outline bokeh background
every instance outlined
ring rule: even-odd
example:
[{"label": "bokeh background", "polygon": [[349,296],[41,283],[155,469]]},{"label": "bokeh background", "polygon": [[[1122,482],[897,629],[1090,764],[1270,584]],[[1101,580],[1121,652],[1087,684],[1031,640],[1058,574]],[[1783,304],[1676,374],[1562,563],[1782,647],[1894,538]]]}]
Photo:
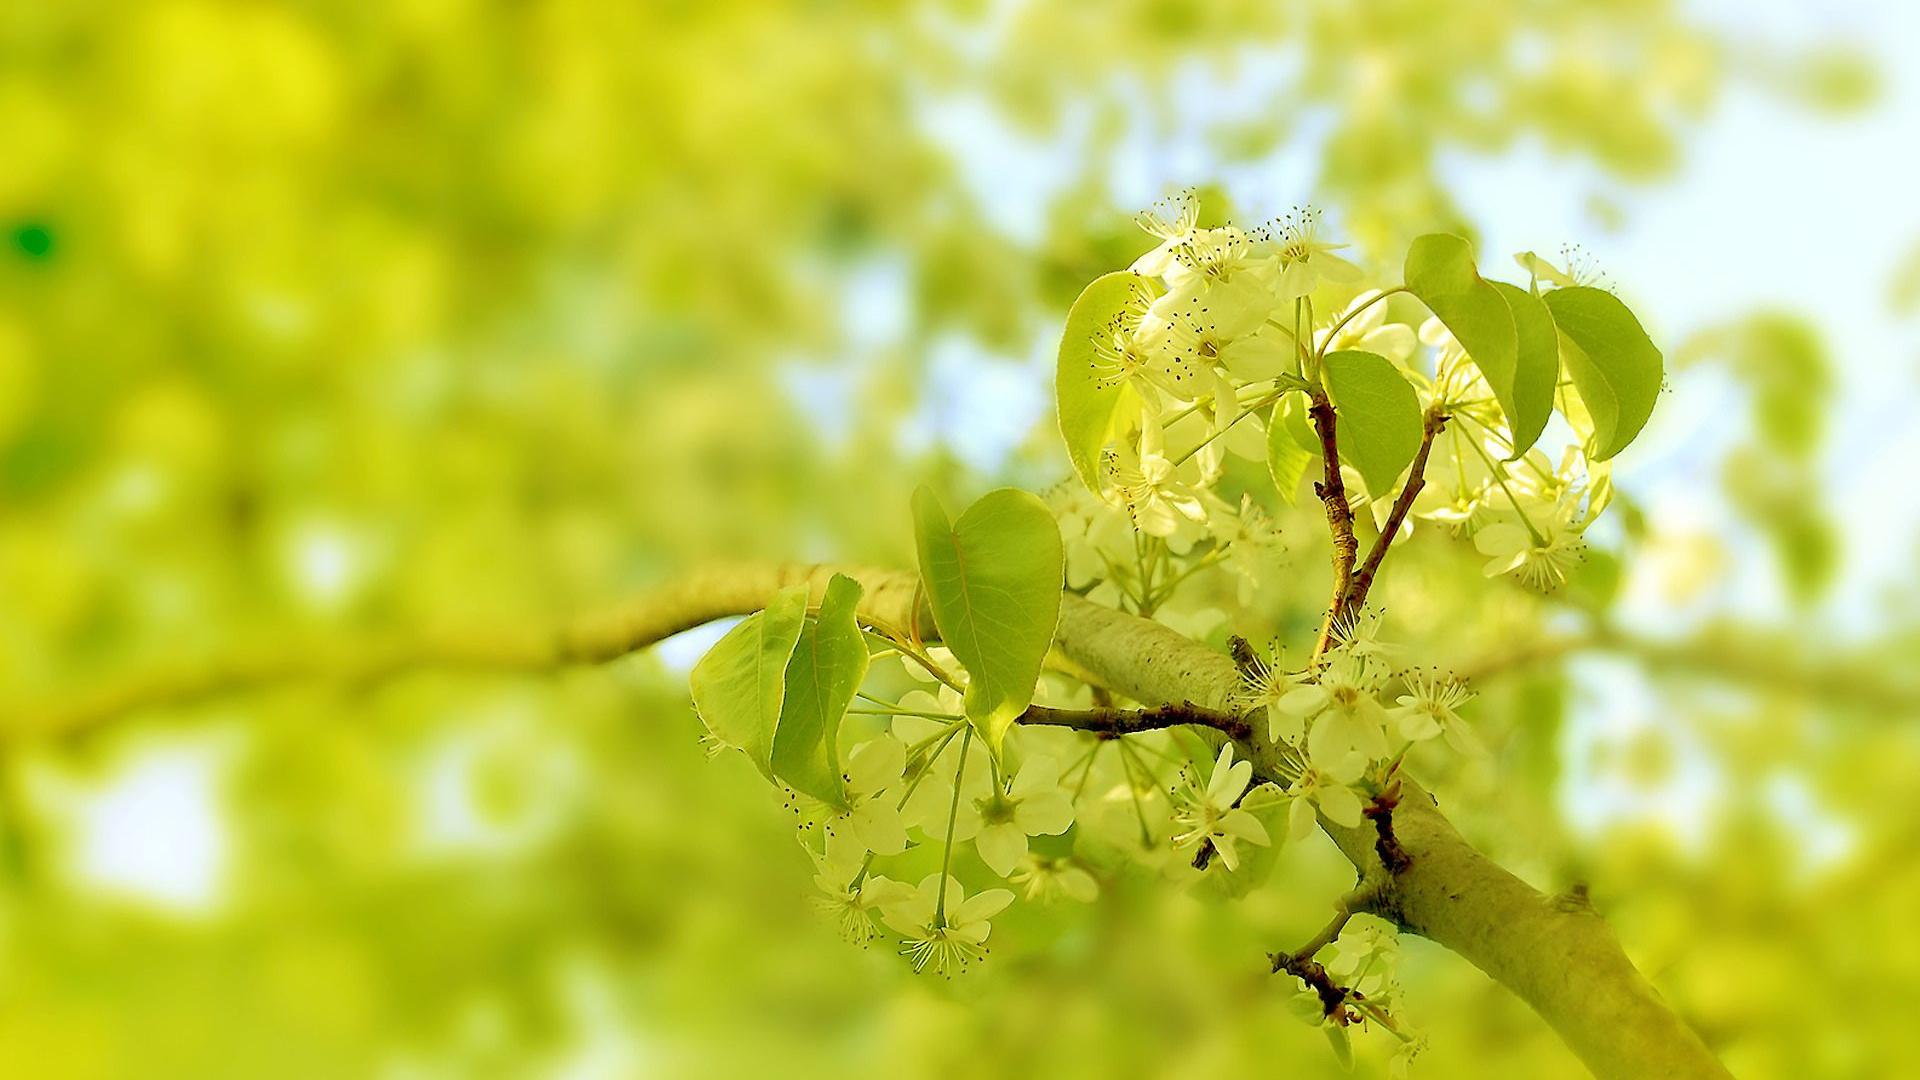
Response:
[{"label": "bokeh background", "polygon": [[[1414,233],[1466,230],[1497,274],[1509,252],[1579,243],[1666,346],[1671,390],[1616,475],[1625,497],[1577,585],[1549,599],[1479,580],[1477,556],[1436,539],[1414,544],[1381,590],[1403,641],[1480,677],[1474,720],[1496,753],[1491,762],[1415,761],[1472,839],[1542,888],[1586,882],[1641,966],[1742,1077],[1894,1077],[1920,1056],[1920,813],[1920,592],[1920,423],[1919,8],[1905,0],[1561,0],[832,2],[395,0],[385,4],[67,0],[0,4],[0,1073],[10,1077],[1338,1075],[1317,1033],[1288,1018],[1260,954],[1317,926],[1346,871],[1327,845],[1290,847],[1263,887],[1226,903],[1115,875],[1094,906],[1016,907],[984,969],[948,984],[844,944],[808,903],[811,870],[778,803],[742,762],[704,758],[683,681],[712,631],[592,670],[293,680],[151,708],[112,708],[119,687],[184,685],[242,656],[262,671],[433,628],[506,633],[616,601],[714,555],[910,563],[906,493],[929,480],[957,499],[1005,482],[1043,489],[1066,477],[1048,391],[1061,313],[1082,284],[1148,247],[1130,212],[1189,184],[1217,211],[1254,221],[1310,201],[1389,279]],[[1404,974],[1430,1077],[1577,1076],[1577,1064],[1527,1009],[1451,954],[1409,940]],[[1286,519],[1301,577],[1233,615],[1243,633],[1290,633],[1317,612],[1325,568],[1309,518]],[[1233,604],[1226,580],[1195,585],[1184,619]]]}]

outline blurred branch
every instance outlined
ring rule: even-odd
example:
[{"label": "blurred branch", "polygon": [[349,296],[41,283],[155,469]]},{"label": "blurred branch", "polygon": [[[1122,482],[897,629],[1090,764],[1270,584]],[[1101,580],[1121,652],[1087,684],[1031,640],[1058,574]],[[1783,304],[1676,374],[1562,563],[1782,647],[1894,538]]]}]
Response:
[{"label": "blurred branch", "polygon": [[[229,695],[306,682],[364,686],[420,671],[539,672],[608,662],[715,619],[759,610],[779,590],[804,582],[812,587],[816,602],[836,571],[857,578],[866,588],[861,611],[900,627],[915,625],[914,577],[887,570],[788,563],[707,566],[621,603],[543,628],[432,629],[377,642],[281,643],[205,660],[179,661],[114,681],[70,697],[0,706],[0,739],[11,741],[76,736],[129,713],[194,704]],[[919,624],[931,634],[931,622],[922,618]]]},{"label": "blurred branch", "polygon": [[1869,651],[1849,655],[1813,652],[1798,640],[1721,626],[1709,627],[1685,639],[1664,642],[1602,625],[1582,632],[1544,638],[1482,657],[1462,667],[1460,676],[1475,681],[1554,662],[1577,653],[1608,653],[1632,659],[1647,669],[1690,679],[1723,683],[1814,700],[1826,705],[1895,714],[1920,715],[1920,677],[1911,666]]},{"label": "blurred branch", "polygon": [[[1557,903],[1498,866],[1462,839],[1419,786],[1406,778],[1393,820],[1399,845],[1409,860],[1390,880],[1375,905],[1379,914],[1458,953],[1527,1001],[1599,1077],[1726,1077],[1724,1068],[1633,967],[1604,921],[1588,907]],[[570,621],[550,631],[439,639],[363,652],[292,654],[157,673],[65,705],[10,711],[6,727],[14,737],[71,734],[135,709],[180,703],[291,679],[368,680],[427,667],[527,670],[606,661],[702,623],[759,609],[781,589],[804,581],[823,593],[835,567],[800,564],[748,564],[705,569],[603,612]],[[1182,703],[1162,716],[1202,716],[1230,709],[1242,677],[1233,660],[1162,625],[1066,594],[1062,601],[1054,646],[1066,659],[1096,676],[1110,690],[1148,706]],[[864,584],[863,615],[933,636],[911,573],[857,568],[845,571]],[[1323,820],[1322,827],[1365,878],[1380,871],[1375,827],[1345,827]],[[1276,747],[1250,730],[1242,744],[1262,780],[1285,776]],[[1121,713],[1096,709],[1087,713],[1123,725]]]}]

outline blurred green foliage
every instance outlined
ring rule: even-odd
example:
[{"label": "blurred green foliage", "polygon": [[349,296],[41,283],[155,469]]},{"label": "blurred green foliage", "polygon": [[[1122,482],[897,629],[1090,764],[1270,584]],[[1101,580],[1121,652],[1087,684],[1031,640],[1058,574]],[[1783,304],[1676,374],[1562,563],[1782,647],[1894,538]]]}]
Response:
[{"label": "blurred green foliage", "polygon": [[[1083,283],[1146,247],[1127,219],[1137,192],[1305,155],[1312,191],[1372,258],[1460,218],[1436,168],[1444,153],[1537,143],[1639,182],[1670,171],[1722,83],[1754,68],[1664,2],[1331,3],[517,3],[409,0],[380,5],[81,0],[0,8],[0,699],[51,701],[143,668],[426,626],[525,627],[622,596],[714,554],[912,563],[906,494],[922,479],[967,495],[1004,481],[1042,488],[1067,472],[1044,409],[1001,461],[959,455],[941,409],[941,357],[956,347],[979,377],[1018,372]],[[545,677],[445,673],[368,686],[293,686],[125,718],[83,738],[0,747],[0,1072],[17,1076],[1106,1075],[1333,1074],[1319,1036],[1286,1018],[1260,951],[1318,924],[1345,871],[1330,849],[1288,848],[1268,886],[1226,905],[1115,876],[1096,905],[1010,913],[984,970],[952,985],[916,979],[891,957],[850,952],[806,903],[810,867],[749,768],[703,760],[680,669],[651,655]],[[1758,634],[1649,671],[1633,740],[1589,746],[1569,734],[1581,686],[1553,659],[1483,679],[1477,716],[1499,756],[1486,766],[1417,761],[1472,839],[1539,885],[1587,881],[1643,966],[1742,1076],[1895,1076],[1914,1055],[1920,834],[1896,801],[1920,769],[1909,707],[1863,703],[1815,680],[1769,685],[1797,643]],[[1827,374],[1805,327],[1761,319],[1702,347],[1752,388],[1758,436],[1727,492],[1780,548],[1796,587],[1815,592],[1833,571],[1822,517],[1805,515]],[[1417,545],[1379,592],[1412,649],[1462,667],[1609,607],[1608,557],[1561,602],[1481,586],[1474,555]],[[1453,957],[1410,941],[1405,975],[1434,1076],[1563,1076],[1574,1062],[1525,1008]],[[1570,769],[1644,790],[1704,769],[1712,807],[1682,831],[1624,826],[1574,837],[1561,810]],[[1872,78],[1828,56],[1778,84],[1829,105],[1865,101]],[[1039,194],[994,188],[1002,156],[1031,145],[1065,147],[1067,165]],[[1301,634],[1322,603],[1318,577],[1298,592],[1261,596],[1248,632]],[[1310,530],[1283,522],[1300,566],[1323,572]],[[1233,586],[1197,584],[1194,628]],[[1038,202],[1036,229],[1005,227],[1023,202]]]}]

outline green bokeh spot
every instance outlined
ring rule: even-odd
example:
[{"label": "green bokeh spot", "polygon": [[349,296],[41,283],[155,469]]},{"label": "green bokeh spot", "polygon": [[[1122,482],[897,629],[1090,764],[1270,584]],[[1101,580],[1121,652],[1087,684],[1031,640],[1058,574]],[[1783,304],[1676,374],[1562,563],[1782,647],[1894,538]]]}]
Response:
[{"label": "green bokeh spot", "polygon": [[12,231],[13,245],[26,257],[35,261],[46,261],[51,259],[55,248],[55,235],[52,229],[45,224],[37,222],[27,222],[16,225]]}]

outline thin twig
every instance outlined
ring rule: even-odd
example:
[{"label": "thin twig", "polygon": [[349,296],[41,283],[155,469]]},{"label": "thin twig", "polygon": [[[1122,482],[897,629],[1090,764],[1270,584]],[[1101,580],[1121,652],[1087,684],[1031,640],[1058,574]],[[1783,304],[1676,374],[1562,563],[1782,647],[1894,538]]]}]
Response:
[{"label": "thin twig", "polygon": [[1323,479],[1314,483],[1315,490],[1325,507],[1332,544],[1333,585],[1329,606],[1315,645],[1313,660],[1317,661],[1327,648],[1337,621],[1345,610],[1345,603],[1351,584],[1358,546],[1353,530],[1353,519],[1342,475],[1338,449],[1335,410],[1325,390],[1317,387],[1310,391],[1309,416],[1322,444]]},{"label": "thin twig", "polygon": [[1204,727],[1219,731],[1236,740],[1245,741],[1252,738],[1252,727],[1239,717],[1227,712],[1183,702],[1144,709],[1126,709],[1099,706],[1080,710],[1068,710],[1032,705],[1016,721],[1024,725],[1067,727],[1111,737],[1181,726]]},{"label": "thin twig", "polygon": [[1408,478],[1391,509],[1388,517],[1362,564],[1351,580],[1344,601],[1345,611],[1357,611],[1362,608],[1382,562],[1424,485],[1424,473],[1434,441],[1451,417],[1435,408],[1429,408],[1424,417],[1422,439],[1411,465]]}]

